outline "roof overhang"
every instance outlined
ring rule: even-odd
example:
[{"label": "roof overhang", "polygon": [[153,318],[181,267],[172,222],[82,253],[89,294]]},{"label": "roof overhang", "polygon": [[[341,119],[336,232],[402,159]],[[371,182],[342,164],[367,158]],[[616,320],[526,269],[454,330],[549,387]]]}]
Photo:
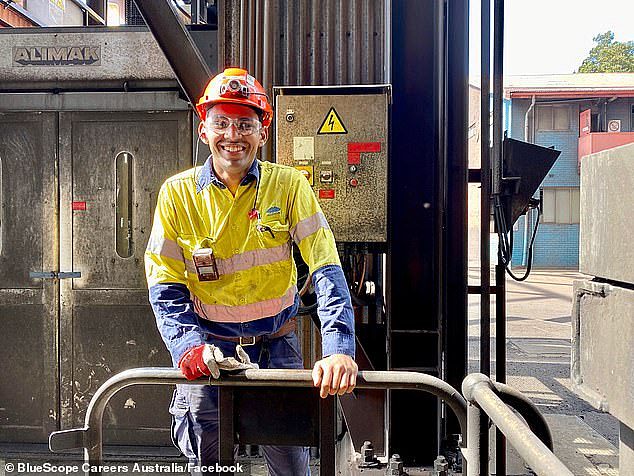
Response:
[{"label": "roof overhang", "polygon": [[511,99],[531,98],[534,96],[537,98],[560,99],[579,99],[610,98],[614,97],[621,98],[625,98],[634,97],[634,89],[613,89],[609,90],[603,89],[577,89],[573,90],[567,89],[560,89],[556,90],[552,89],[547,90],[541,89],[506,89],[506,96]]}]

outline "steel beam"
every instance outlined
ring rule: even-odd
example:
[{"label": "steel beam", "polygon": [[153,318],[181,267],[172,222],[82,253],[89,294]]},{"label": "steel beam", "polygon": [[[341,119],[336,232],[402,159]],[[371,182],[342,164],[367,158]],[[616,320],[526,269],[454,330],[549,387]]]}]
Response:
[{"label": "steel beam", "polygon": [[193,40],[179,19],[170,1],[166,0],[134,0],[138,8],[159,46],[165,55],[189,101],[194,105],[201,96],[212,73],[208,67]]},{"label": "steel beam", "polygon": [[[503,114],[502,110],[503,98],[504,7],[504,0],[494,0],[493,49],[493,135],[492,144],[493,148],[492,157],[492,193],[495,198],[501,194],[503,149],[502,145],[503,139]],[[505,278],[505,271],[500,254],[498,252],[498,265],[496,266],[495,283],[498,288],[496,296],[496,381],[505,382],[506,376],[506,314],[505,309],[506,299],[504,282]],[[496,475],[506,476],[506,443],[502,432],[497,429],[496,434]],[[506,229],[500,231],[506,234]]]},{"label": "steel beam", "polygon": [[[425,2],[401,0],[392,0],[391,5],[391,72],[393,97],[391,121],[389,177],[388,216],[388,247],[386,277],[387,295],[388,370],[409,367],[432,369],[436,375],[440,375],[442,345],[443,276],[448,271],[444,268],[442,219],[446,186],[446,158],[444,146],[445,110],[445,39],[444,2],[440,0]],[[389,451],[400,455],[407,464],[431,464],[438,453],[439,442],[437,432],[439,417],[437,402],[424,396],[406,395],[401,392],[388,392],[388,427]],[[424,410],[413,415],[410,410],[413,406]],[[420,436],[415,440],[408,437],[415,431]],[[420,428],[429,429],[421,433]]]},{"label": "steel beam", "polygon": [[[491,283],[490,276],[490,248],[491,192],[491,173],[490,122],[490,91],[491,57],[490,53],[491,15],[490,0],[481,0],[481,114],[480,118],[481,138],[481,201],[480,212],[481,216],[480,233],[480,372],[489,376],[491,372],[490,363],[490,317],[491,313],[490,304]],[[488,473],[489,444],[488,435],[488,418],[483,413],[479,422],[480,438],[478,461],[478,469],[483,475]]]}]

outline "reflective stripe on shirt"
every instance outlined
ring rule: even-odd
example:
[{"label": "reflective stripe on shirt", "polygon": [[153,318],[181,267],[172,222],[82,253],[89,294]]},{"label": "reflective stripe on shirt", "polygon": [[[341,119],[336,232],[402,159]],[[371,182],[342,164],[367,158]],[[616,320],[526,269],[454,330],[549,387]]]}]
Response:
[{"label": "reflective stripe on shirt", "polygon": [[194,309],[199,316],[205,319],[216,322],[248,322],[276,315],[286,308],[293,304],[298,289],[293,285],[283,296],[248,304],[227,306],[229,305],[207,304],[203,303],[196,295],[191,296],[194,304]]},{"label": "reflective stripe on shirt", "polygon": [[326,219],[323,213],[318,212],[313,215],[300,221],[291,229],[290,233],[295,243],[298,244],[305,238],[311,235],[321,228],[330,229]]},{"label": "reflective stripe on shirt", "polygon": [[[253,267],[266,265],[290,259],[291,255],[291,247],[290,243],[286,243],[279,246],[272,248],[250,250],[233,256],[227,259],[217,259],[216,263],[219,274],[226,275],[248,270]],[[196,270],[192,260],[186,259],[185,263],[188,272],[196,274]]]},{"label": "reflective stripe on shirt", "polygon": [[185,261],[182,248],[174,241],[160,237],[157,238],[151,237],[148,243],[147,250],[148,251],[154,254],[173,259],[181,261]]}]

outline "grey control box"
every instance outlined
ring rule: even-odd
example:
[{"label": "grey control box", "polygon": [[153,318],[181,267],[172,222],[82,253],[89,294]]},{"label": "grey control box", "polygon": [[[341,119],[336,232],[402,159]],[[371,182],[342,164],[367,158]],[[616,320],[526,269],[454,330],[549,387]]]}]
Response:
[{"label": "grey control box", "polygon": [[388,109],[390,101],[390,87],[386,85],[373,86],[280,87],[274,88],[275,104],[275,155],[277,163],[294,167],[303,173],[312,186],[338,242],[387,242],[388,124]]}]

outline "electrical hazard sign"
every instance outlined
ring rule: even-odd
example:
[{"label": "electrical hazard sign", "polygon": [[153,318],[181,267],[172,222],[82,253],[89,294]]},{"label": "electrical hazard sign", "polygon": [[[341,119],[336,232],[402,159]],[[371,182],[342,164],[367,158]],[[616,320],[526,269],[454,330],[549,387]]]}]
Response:
[{"label": "electrical hazard sign", "polygon": [[347,134],[348,132],[346,128],[334,107],[331,107],[322,124],[318,131],[318,134]]}]

